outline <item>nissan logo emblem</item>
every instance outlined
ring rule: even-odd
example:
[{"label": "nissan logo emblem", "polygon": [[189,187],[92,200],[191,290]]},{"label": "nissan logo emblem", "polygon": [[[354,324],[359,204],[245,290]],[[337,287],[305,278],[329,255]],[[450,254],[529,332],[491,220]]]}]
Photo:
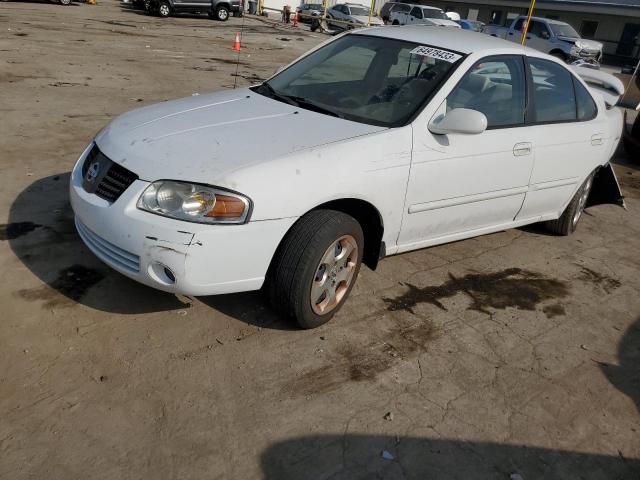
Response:
[{"label": "nissan logo emblem", "polygon": [[98,161],[93,161],[95,162],[91,163],[89,167],[85,177],[86,181],[92,183],[97,177],[99,173],[100,169],[100,165]]}]

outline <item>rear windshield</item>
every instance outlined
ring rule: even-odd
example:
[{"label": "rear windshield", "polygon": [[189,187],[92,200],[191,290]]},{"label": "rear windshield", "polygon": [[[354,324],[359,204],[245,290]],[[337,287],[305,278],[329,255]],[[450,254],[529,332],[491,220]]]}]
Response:
[{"label": "rear windshield", "polygon": [[448,19],[448,18],[445,13],[440,10],[434,9],[430,9],[424,8],[423,11],[424,18],[444,19]]},{"label": "rear windshield", "polygon": [[370,12],[370,10],[364,7],[354,6],[349,6],[350,14],[353,15],[364,16],[368,16]]},{"label": "rear windshield", "polygon": [[[263,84],[253,88],[256,92],[299,107],[358,122],[382,126],[399,126],[405,124],[440,87],[443,81],[463,59],[461,55],[439,49],[394,39],[356,34],[349,34],[334,41],[310,54]],[[413,52],[416,47],[421,47],[419,53]]]}]

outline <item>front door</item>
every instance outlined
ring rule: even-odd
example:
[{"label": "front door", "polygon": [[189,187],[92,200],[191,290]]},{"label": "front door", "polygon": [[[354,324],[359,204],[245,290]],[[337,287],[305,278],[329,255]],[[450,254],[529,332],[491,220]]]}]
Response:
[{"label": "front door", "polygon": [[484,58],[474,64],[446,98],[436,115],[443,114],[455,108],[465,108],[480,111],[488,118],[488,130],[478,135],[453,134],[441,135],[431,134],[425,122],[415,121],[413,127],[414,139],[411,172],[407,189],[403,223],[398,242],[401,252],[433,244],[479,234],[486,230],[513,222],[523,203],[533,166],[533,151],[529,134],[530,128],[525,126],[526,91],[524,59],[518,55],[503,55]]}]

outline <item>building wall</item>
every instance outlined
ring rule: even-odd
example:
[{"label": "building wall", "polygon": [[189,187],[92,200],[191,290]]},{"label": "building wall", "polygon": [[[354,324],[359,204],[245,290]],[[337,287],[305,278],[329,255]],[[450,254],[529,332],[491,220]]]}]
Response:
[{"label": "building wall", "polygon": [[[635,17],[616,14],[623,11],[609,8],[607,13],[588,11],[587,7],[581,6],[582,11],[562,9],[535,8],[534,16],[554,18],[569,23],[580,33],[583,21],[593,21],[598,22],[597,30],[592,38],[604,44],[603,50],[608,60],[616,60],[616,50],[626,23],[635,23],[640,24],[640,11],[635,12]],[[519,15],[524,15],[528,12],[522,2],[502,2],[494,4],[484,4],[461,2],[455,2],[444,0],[430,0],[429,4],[443,9],[447,11],[454,11],[460,14],[462,18],[467,18],[470,10],[478,10],[477,20],[490,24],[492,11],[503,11],[501,24],[510,24],[513,17]],[[631,56],[637,58],[640,54],[640,39],[636,39],[636,45]]]}]

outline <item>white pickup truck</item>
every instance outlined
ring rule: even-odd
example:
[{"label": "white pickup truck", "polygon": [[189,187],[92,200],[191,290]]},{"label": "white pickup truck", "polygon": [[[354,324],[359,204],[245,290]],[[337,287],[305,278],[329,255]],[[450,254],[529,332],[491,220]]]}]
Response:
[{"label": "white pickup truck", "polygon": [[[570,62],[580,59],[590,61],[601,62],[603,44],[595,41],[582,39],[575,29],[568,24],[560,21],[532,16],[526,38],[526,45],[537,50],[547,53],[565,61]],[[489,25],[484,27],[483,32],[492,36],[503,38],[510,41],[521,43],[523,27],[526,21],[526,15],[515,18],[510,27],[504,27]]]}]

